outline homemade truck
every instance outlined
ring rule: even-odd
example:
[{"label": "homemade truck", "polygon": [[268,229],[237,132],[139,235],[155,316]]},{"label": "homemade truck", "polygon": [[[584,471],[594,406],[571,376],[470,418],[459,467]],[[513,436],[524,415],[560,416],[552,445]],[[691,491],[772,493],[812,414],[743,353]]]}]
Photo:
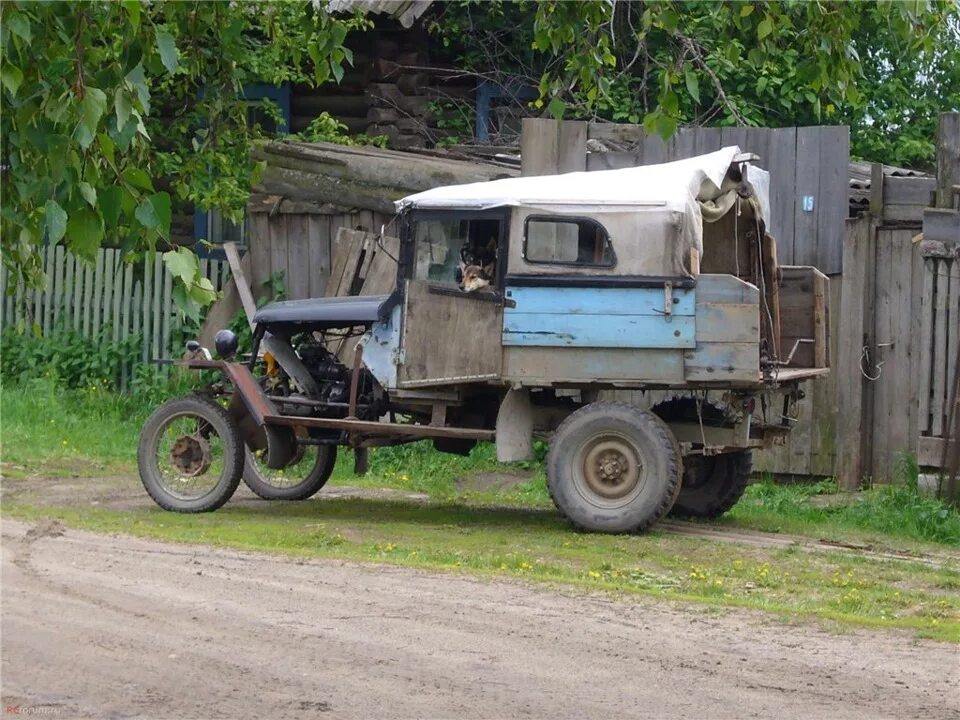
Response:
[{"label": "homemade truck", "polygon": [[674,163],[610,171],[515,178],[429,190],[397,202],[399,239],[395,290],[388,294],[274,302],[257,311],[249,359],[237,360],[237,338],[227,330],[217,334],[218,360],[192,342],[188,367],[216,372],[218,378],[197,394],[161,405],[143,427],[138,456],[142,483],[159,506],[179,512],[213,511],[229,499],[242,479],[264,499],[306,499],[319,490],[333,471],[338,446],[351,447],[360,466],[367,448],[430,439],[441,452],[467,453],[479,441],[495,442],[500,461],[530,459],[535,436],[549,438],[546,471],[550,495],[561,512],[580,529],[615,532],[644,530],[667,514],[715,518],[733,506],[746,488],[753,450],[783,439],[795,420],[801,381],[828,372],[828,279],[814,268],[778,266],[774,239],[765,231],[769,210],[768,173],[752,164],[758,158],[734,147]]}]

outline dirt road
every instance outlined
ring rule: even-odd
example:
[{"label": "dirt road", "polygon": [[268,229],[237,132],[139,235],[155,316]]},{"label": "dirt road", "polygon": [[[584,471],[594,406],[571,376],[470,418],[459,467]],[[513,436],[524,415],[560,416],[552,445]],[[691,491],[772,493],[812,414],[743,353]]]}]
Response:
[{"label": "dirt road", "polygon": [[578,594],[399,569],[322,561],[302,561],[66,530],[56,523],[33,525],[7,520],[2,525],[2,703],[58,717],[240,718],[375,717],[529,717],[866,718],[954,718],[960,710],[957,648],[945,644],[912,641],[906,635],[861,633],[842,635],[765,621],[752,614],[706,615],[702,609]]}]

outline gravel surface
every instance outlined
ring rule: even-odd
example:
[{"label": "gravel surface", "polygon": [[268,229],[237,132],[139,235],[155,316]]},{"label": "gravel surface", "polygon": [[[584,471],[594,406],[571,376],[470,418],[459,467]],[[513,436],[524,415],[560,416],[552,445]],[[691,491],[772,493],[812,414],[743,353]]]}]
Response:
[{"label": "gravel surface", "polygon": [[51,717],[144,718],[499,718],[634,717],[749,718],[956,718],[960,713],[960,658],[954,645],[915,640],[903,633],[840,633],[778,623],[751,612],[722,612],[633,598],[625,600],[518,584],[331,561],[307,561],[69,530],[54,521],[35,524],[2,521],[2,704]]}]

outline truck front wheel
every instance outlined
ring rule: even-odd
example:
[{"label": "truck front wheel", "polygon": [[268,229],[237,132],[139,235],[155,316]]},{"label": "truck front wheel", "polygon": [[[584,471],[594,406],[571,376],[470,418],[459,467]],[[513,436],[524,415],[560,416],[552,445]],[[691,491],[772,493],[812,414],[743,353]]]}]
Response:
[{"label": "truck front wheel", "polygon": [[580,408],[565,419],[552,438],[547,459],[548,488],[555,505],[576,526],[586,530],[618,533],[646,530],[670,510],[681,482],[682,462],[677,445],[668,426],[653,413],[622,403],[596,402]]},{"label": "truck front wheel", "polygon": [[743,495],[747,486],[752,468],[752,454],[750,449],[711,456],[690,456],[686,458],[683,480],[679,495],[671,511],[671,516],[711,519],[719,517],[733,507]]},{"label": "truck front wheel", "polygon": [[239,484],[243,468],[243,445],[234,421],[222,406],[209,399],[197,396],[188,396],[163,403],[149,418],[142,429],[138,449],[138,465],[142,483],[153,500],[164,509],[184,513],[208,512],[219,508],[232,496]]}]

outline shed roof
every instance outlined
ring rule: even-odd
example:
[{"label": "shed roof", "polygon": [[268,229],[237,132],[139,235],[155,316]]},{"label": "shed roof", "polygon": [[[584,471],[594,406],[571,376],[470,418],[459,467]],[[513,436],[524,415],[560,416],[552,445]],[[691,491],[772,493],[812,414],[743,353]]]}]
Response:
[{"label": "shed roof", "polygon": [[[849,166],[849,206],[851,218],[869,210],[870,203],[872,167],[873,163],[862,161],[850,161]],[[883,165],[883,174],[887,177],[932,177],[930,174],[920,171],[888,165]]]},{"label": "shed roof", "polygon": [[407,28],[411,27],[414,21],[421,16],[432,3],[432,0],[330,0],[327,7],[329,12],[335,13],[340,12],[351,12],[359,10],[369,13],[387,15],[398,20],[403,27]]}]

